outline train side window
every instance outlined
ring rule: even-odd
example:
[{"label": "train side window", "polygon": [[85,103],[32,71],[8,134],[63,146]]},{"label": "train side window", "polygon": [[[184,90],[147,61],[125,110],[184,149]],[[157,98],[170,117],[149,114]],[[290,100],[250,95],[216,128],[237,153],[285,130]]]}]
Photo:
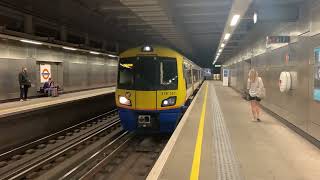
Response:
[{"label": "train side window", "polygon": [[177,68],[177,64],[176,60],[172,60],[162,60],[160,63],[160,89],[170,90],[174,90],[178,88],[178,79]]},{"label": "train side window", "polygon": [[185,63],[183,63],[183,74],[185,82],[185,85],[187,89],[187,74],[186,76],[187,72],[187,67]]},{"label": "train side window", "polygon": [[187,70],[187,77],[186,75],[187,81],[187,88],[191,87],[192,85],[192,70],[190,66]]}]

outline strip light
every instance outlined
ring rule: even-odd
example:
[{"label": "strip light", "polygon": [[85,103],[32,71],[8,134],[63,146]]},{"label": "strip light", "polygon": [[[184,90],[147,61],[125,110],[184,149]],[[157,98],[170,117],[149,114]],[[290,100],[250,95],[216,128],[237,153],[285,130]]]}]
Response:
[{"label": "strip light", "polygon": [[230,33],[226,33],[228,34],[225,34],[224,40],[228,40],[230,38],[231,34]]},{"label": "strip light", "polygon": [[72,50],[73,51],[77,50],[77,49],[69,47],[62,46],[64,47],[61,48],[68,50]]},{"label": "strip light", "polygon": [[21,42],[33,44],[39,45],[43,44],[43,43],[36,41],[29,40],[23,39],[19,41],[21,41]]},{"label": "strip light", "polygon": [[224,42],[223,44],[222,42],[221,47],[224,48],[225,46]]},{"label": "strip light", "polygon": [[112,55],[109,54],[108,56],[110,57],[114,57],[114,58],[118,56]]},{"label": "strip light", "polygon": [[234,15],[231,21],[230,26],[235,26],[238,22],[240,18],[240,15]]},{"label": "strip light", "polygon": [[92,51],[88,52],[92,54],[98,55],[101,53],[93,51]]}]

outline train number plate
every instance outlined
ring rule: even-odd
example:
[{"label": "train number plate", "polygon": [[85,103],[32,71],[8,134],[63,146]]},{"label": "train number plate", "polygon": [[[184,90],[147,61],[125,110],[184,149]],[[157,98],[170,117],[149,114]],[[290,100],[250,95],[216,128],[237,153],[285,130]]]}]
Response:
[{"label": "train number plate", "polygon": [[151,116],[149,115],[139,115],[138,118],[138,122],[141,124],[150,124],[151,122]]}]

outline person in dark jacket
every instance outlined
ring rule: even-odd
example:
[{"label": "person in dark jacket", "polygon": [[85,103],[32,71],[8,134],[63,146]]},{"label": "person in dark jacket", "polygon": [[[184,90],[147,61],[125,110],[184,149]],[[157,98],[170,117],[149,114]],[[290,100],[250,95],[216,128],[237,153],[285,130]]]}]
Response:
[{"label": "person in dark jacket", "polygon": [[27,68],[25,67],[23,67],[21,72],[20,72],[18,76],[19,80],[20,92],[20,101],[22,101],[27,100],[28,90],[31,85],[31,80],[30,82],[29,77],[27,72]]},{"label": "person in dark jacket", "polygon": [[48,81],[44,83],[43,88],[45,94],[47,94],[47,96],[51,96],[52,87],[53,89],[55,87],[54,82],[51,77],[50,79],[49,77],[49,80]]}]

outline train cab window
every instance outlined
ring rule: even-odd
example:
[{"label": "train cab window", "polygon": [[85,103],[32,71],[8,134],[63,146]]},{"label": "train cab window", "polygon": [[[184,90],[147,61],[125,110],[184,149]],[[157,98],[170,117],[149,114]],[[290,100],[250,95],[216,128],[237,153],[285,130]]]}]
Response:
[{"label": "train cab window", "polygon": [[133,89],[134,87],[134,72],[135,60],[133,59],[123,59],[119,61],[118,82],[118,88],[123,89]]},{"label": "train cab window", "polygon": [[156,58],[157,57],[151,57],[145,56],[147,57],[137,57],[137,60],[135,72],[135,89],[137,90],[141,90],[150,91],[157,90],[157,84],[159,83],[158,76],[159,72],[158,65],[159,67],[159,63]]},{"label": "train cab window", "polygon": [[160,88],[158,89],[165,90],[174,90],[178,88],[178,79],[177,68],[177,64],[176,60],[166,60],[164,59],[160,61]]}]

